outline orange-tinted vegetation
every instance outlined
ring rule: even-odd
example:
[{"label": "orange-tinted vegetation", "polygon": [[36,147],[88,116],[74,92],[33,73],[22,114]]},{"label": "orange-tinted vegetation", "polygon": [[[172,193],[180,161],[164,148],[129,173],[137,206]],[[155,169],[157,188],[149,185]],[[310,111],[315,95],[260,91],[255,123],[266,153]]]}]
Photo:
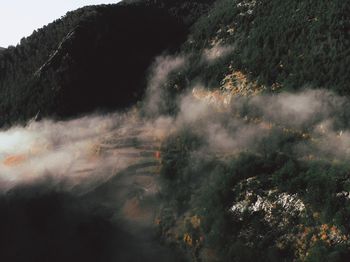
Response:
[{"label": "orange-tinted vegetation", "polygon": [[27,156],[23,155],[11,155],[13,156],[9,156],[4,159],[3,164],[6,166],[16,166],[21,164],[27,160]]}]

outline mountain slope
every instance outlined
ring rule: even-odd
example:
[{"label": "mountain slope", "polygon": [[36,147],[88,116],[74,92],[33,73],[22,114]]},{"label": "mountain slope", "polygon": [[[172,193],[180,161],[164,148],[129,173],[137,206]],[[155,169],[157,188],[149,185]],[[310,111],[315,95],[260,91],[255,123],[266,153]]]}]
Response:
[{"label": "mountain slope", "polygon": [[222,74],[228,74],[230,65],[237,70],[241,70],[252,79],[270,87],[274,84],[278,86],[282,86],[289,90],[303,89],[305,86],[315,88],[326,88],[345,95],[349,95],[349,75],[346,70],[349,61],[350,39],[350,19],[346,14],[350,6],[342,1],[323,2],[310,0],[300,1],[291,1],[284,3],[277,1],[236,1],[222,0],[216,2],[215,6],[211,9],[208,17],[204,16],[198,20],[191,30],[191,37],[192,41],[187,43],[185,49],[192,53],[198,54],[198,50],[211,50],[232,47],[231,51],[218,60],[219,64],[210,66],[199,65],[198,71],[193,74],[206,70],[209,79],[216,79]]},{"label": "mountain slope", "polygon": [[[0,82],[1,108],[0,124],[28,120],[39,113],[43,116],[70,116],[98,109],[120,108],[131,104],[140,98],[145,88],[146,72],[154,57],[167,50],[174,51],[182,45],[182,52],[191,57],[191,66],[177,79],[179,84],[194,81],[200,77],[208,87],[218,87],[223,80],[238,71],[244,74],[247,78],[273,91],[282,87],[289,90],[299,89],[306,86],[326,88],[336,91],[341,94],[347,94],[349,81],[345,66],[348,62],[349,42],[349,20],[345,14],[349,6],[341,1],[323,3],[315,1],[292,2],[283,4],[273,1],[252,1],[206,0],[196,1],[148,0],[146,1],[125,1],[115,6],[99,6],[83,8],[70,13],[36,32],[31,36],[22,40],[20,45],[4,50],[0,57]],[[215,58],[209,63],[203,63],[203,52]],[[210,9],[209,14],[201,16]]]},{"label": "mountain slope", "polygon": [[[185,40],[189,24],[194,21],[199,11],[191,12],[193,4],[180,10],[188,10],[184,14],[175,12],[179,3],[170,1],[166,7],[172,6],[172,12],[155,2],[142,1],[134,3],[105,6],[95,6],[83,8],[69,13],[64,17],[35,32],[32,36],[22,40],[20,45],[12,47],[0,55],[0,93],[1,99],[0,108],[1,112],[0,121],[1,125],[30,119],[39,113],[42,116],[70,116],[98,109],[122,108],[131,104],[139,99],[145,88],[146,78],[146,71],[155,57],[165,51],[172,52]],[[210,1],[203,1],[202,7],[203,11]]]},{"label": "mountain slope", "polygon": [[[161,236],[163,241],[180,246],[196,261],[254,261],[258,256],[261,261],[349,261],[349,218],[348,182],[349,178],[348,151],[332,150],[347,144],[348,138],[343,134],[349,131],[349,108],[350,18],[346,13],[350,5],[342,1],[235,1],[223,0],[215,2],[214,6],[192,26],[188,39],[181,48],[180,56],[186,58],[186,65],[174,71],[163,85],[162,112],[178,115],[185,114],[179,121],[190,121],[188,125],[166,139],[162,149],[162,193],[165,199],[165,206],[159,215]],[[183,99],[185,93],[200,101],[199,105],[187,97]],[[208,110],[202,103],[211,105]],[[313,112],[315,103],[320,106]]]},{"label": "mountain slope", "polygon": [[[99,6],[80,9],[38,31],[19,45],[0,54],[0,124],[24,122],[36,115],[63,119],[97,110],[123,109],[98,125],[99,117],[89,115],[71,122],[32,121],[23,129],[16,127],[2,133],[4,141],[24,132],[25,142],[33,140],[23,154],[9,154],[22,148],[21,141],[0,148],[2,160],[0,177],[11,189],[15,180],[26,181],[27,177],[40,177],[29,185],[28,193],[19,186],[0,196],[1,210],[10,217],[24,217],[29,220],[0,218],[5,232],[19,228],[6,246],[6,234],[1,240],[6,251],[1,253],[11,257],[22,230],[28,229],[38,243],[43,243],[53,250],[68,238],[71,249],[56,259],[63,260],[73,252],[73,260],[99,261],[105,255],[107,261],[117,258],[138,260],[136,250],[146,241],[149,249],[141,252],[153,260],[165,250],[153,237],[172,248],[181,249],[188,260],[197,261],[299,261],[349,261],[350,257],[350,101],[349,94],[350,32],[349,3],[342,1],[290,0],[219,0],[215,1],[129,0],[115,6]],[[20,241],[20,248],[37,258],[41,254],[37,248],[28,250],[25,241]],[[31,168],[43,159],[42,169],[38,176]],[[68,230],[62,232],[50,226],[50,222]],[[88,193],[82,190],[90,181],[92,189]],[[55,237],[53,242],[45,242],[51,232]],[[92,175],[91,181],[83,179],[86,174]],[[104,171],[113,173],[107,180]],[[12,169],[21,173],[14,176]],[[164,257],[175,255],[172,251]]]}]

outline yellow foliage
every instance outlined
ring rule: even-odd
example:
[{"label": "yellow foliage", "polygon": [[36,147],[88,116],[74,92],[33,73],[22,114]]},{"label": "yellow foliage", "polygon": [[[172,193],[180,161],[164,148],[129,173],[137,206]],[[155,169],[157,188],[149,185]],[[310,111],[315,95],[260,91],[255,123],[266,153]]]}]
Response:
[{"label": "yellow foliage", "polygon": [[316,242],[318,239],[316,235],[313,235],[311,239],[312,242]]},{"label": "yellow foliage", "polygon": [[221,89],[226,91],[230,91],[231,95],[235,96],[236,95],[247,96],[251,95],[255,95],[261,92],[267,88],[263,86],[258,85],[256,81],[250,81],[246,75],[242,72],[240,71],[232,71],[231,73],[225,76],[221,83]]},{"label": "yellow foliage", "polygon": [[315,219],[319,219],[320,217],[320,213],[318,212],[314,212],[313,215],[314,220]]},{"label": "yellow foliage", "polygon": [[194,215],[196,216],[192,216],[190,222],[191,220],[191,223],[193,227],[193,228],[198,229],[200,226],[201,221],[199,217],[200,216]]},{"label": "yellow foliage", "polygon": [[303,234],[304,236],[309,234],[310,232],[310,228],[309,227],[305,227]]},{"label": "yellow foliage", "polygon": [[337,233],[338,231],[337,227],[333,225],[330,230],[332,231],[330,232]]},{"label": "yellow foliage", "polygon": [[161,219],[160,218],[156,218],[154,222],[156,225],[160,225],[161,223]]},{"label": "yellow foliage", "polygon": [[324,224],[322,225],[321,226],[321,230],[324,231],[328,230],[329,228],[328,224]]},{"label": "yellow foliage", "polygon": [[15,155],[11,156],[8,156],[3,162],[4,165],[9,166],[16,166],[21,164],[26,161],[27,157],[24,155]]},{"label": "yellow foliage", "polygon": [[193,243],[193,240],[190,234],[189,233],[185,233],[183,239],[184,242],[188,245],[192,247]]},{"label": "yellow foliage", "polygon": [[322,241],[323,240],[326,240],[328,237],[329,236],[325,233],[324,232],[321,236]]},{"label": "yellow foliage", "polygon": [[276,91],[282,88],[282,85],[278,83],[273,83],[271,89],[273,90],[271,91]]}]

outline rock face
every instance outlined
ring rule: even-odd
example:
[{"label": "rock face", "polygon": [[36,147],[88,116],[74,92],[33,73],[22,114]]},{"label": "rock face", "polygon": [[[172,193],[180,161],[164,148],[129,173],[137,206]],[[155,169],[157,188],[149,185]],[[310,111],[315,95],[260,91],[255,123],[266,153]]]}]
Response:
[{"label": "rock face", "polygon": [[[261,191],[261,193],[257,193],[256,190],[250,192],[249,186],[255,182],[256,178],[251,178],[240,183],[235,190],[239,190],[241,195],[236,199],[230,210],[238,220],[243,220],[243,214],[245,213],[251,215],[261,212],[263,215],[264,220],[274,226],[285,229],[293,218],[302,218],[305,214],[305,205],[301,199],[296,194],[280,193],[276,190]],[[244,183],[246,188],[242,190]],[[280,220],[277,223],[276,219]]]},{"label": "rock face", "polygon": [[[271,187],[267,182],[255,177],[241,181],[233,190],[236,196],[233,204],[229,211],[233,216],[232,218],[238,222],[243,224],[240,229],[238,238],[249,246],[253,247],[256,245],[257,239],[264,240],[267,232],[275,236],[275,246],[281,250],[287,247],[295,245],[295,240],[298,236],[299,228],[307,217],[307,212],[305,204],[296,194],[290,194]],[[253,220],[255,224],[253,225]]]}]

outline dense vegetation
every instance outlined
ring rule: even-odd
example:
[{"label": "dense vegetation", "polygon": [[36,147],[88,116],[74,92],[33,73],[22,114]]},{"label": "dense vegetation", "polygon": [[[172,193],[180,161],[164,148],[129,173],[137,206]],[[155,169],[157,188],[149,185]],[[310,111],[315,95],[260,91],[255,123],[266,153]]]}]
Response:
[{"label": "dense vegetation", "polygon": [[[204,79],[209,86],[217,87],[223,75],[228,73],[230,64],[237,70],[245,72],[250,78],[270,87],[274,84],[292,90],[308,87],[319,88],[328,88],[344,95],[349,95],[349,75],[346,68],[349,63],[350,41],[350,19],[347,14],[349,10],[349,4],[342,1],[319,1],[313,0],[281,2],[277,0],[269,1],[262,0],[256,1],[218,0],[210,11],[208,16],[202,16],[191,29],[191,36],[182,50],[192,55],[193,65],[186,75],[191,79],[204,75]],[[204,49],[218,46],[232,47],[232,51],[214,64],[202,64],[201,56]]]},{"label": "dense vegetation", "polygon": [[[68,14],[45,27],[36,31],[29,38],[23,38],[18,46],[10,47],[1,53],[0,64],[1,125],[24,120],[36,116],[39,111],[42,116],[69,116],[97,109],[120,108],[131,104],[141,97],[146,84],[146,70],[150,65],[154,56],[168,50],[175,50],[186,39],[189,26],[193,24],[188,39],[182,47],[182,52],[190,55],[191,65],[177,80],[180,87],[184,87],[184,83],[201,80],[210,87],[218,87],[224,76],[230,72],[231,68],[242,71],[250,78],[269,88],[299,89],[306,86],[328,88],[342,94],[348,94],[348,82],[347,65],[349,57],[349,20],[346,14],[349,6],[342,1],[321,2],[317,1],[295,1],[284,3],[277,1],[239,1],[225,0],[213,1],[209,0],[195,1],[126,1],[116,6],[99,6],[83,8]],[[203,63],[203,51],[214,47],[232,47],[232,51],[213,63]],[[215,2],[214,6],[206,13],[211,2]]]},{"label": "dense vegetation", "polygon": [[0,217],[0,228],[2,233],[0,237],[1,253],[1,260],[6,261],[75,261],[79,260],[90,261],[97,261],[102,258],[105,261],[112,261],[123,247],[116,249],[112,242],[118,242],[126,238],[126,234],[110,222],[109,217],[110,211],[88,205],[75,196],[59,191],[53,192],[44,188],[49,185],[45,184],[34,187],[25,187],[17,188],[6,194],[0,196],[0,208],[3,215]]},{"label": "dense vegetation", "polygon": [[[200,79],[210,87],[218,87],[220,82],[232,67],[243,72],[249,77],[268,87],[284,87],[284,89],[299,89],[306,86],[328,88],[342,94],[348,94],[348,80],[347,66],[349,55],[349,19],[347,13],[349,6],[342,1],[291,1],[284,3],[277,1],[242,1],[224,0],[214,1],[208,0],[196,1],[150,0],[146,1],[126,1],[116,6],[98,6],[83,8],[73,12],[36,31],[29,38],[23,38],[18,46],[1,51],[0,64],[1,125],[34,117],[39,111],[41,115],[68,116],[101,108],[121,108],[134,102],[141,96],[145,86],[146,70],[150,65],[154,56],[168,50],[176,50],[185,39],[189,26],[193,24],[188,38],[181,50],[191,56],[191,65],[178,80],[181,88],[186,83]],[[202,56],[204,49],[232,46],[232,51],[214,63],[203,63]],[[213,1],[215,5],[206,13]]]},{"label": "dense vegetation", "polygon": [[[151,65],[157,55],[171,53],[186,58],[186,65],[170,73],[164,87],[165,113],[175,118],[179,110],[176,96],[187,88],[199,83],[210,89],[222,88],[227,76],[231,76],[231,87],[243,82],[265,87],[263,91],[272,92],[295,91],[306,87],[327,89],[349,97],[350,32],[349,3],[339,0],[327,1],[305,0],[219,0],[215,1],[157,0],[129,0],[115,6],[93,6],[72,12],[23,39],[18,46],[0,50],[0,126],[28,120],[36,115],[66,117],[95,110],[122,109],[140,100],[146,88]],[[162,143],[161,195],[163,203],[157,220],[160,240],[184,249],[193,261],[254,261],[258,257],[262,261],[348,261],[350,257],[350,205],[349,201],[350,179],[350,166],[345,155],[330,156],[323,152],[316,157],[311,153],[318,141],[306,132],[314,130],[318,119],[316,114],[313,124],[307,123],[299,130],[290,132],[286,118],[280,123],[266,121],[270,134],[247,150],[222,154],[210,150],[203,133],[198,132],[196,126],[184,125]],[[41,245],[49,252],[68,238],[70,248],[58,256],[57,260],[81,259],[92,261],[105,256],[106,262],[124,247],[114,250],[108,243],[126,238],[125,233],[110,223],[107,210],[97,211],[92,208],[86,208],[79,198],[59,192],[37,194],[16,191],[0,198],[0,209],[11,217],[27,217],[26,221],[0,218],[0,224],[4,233],[0,240],[7,253],[2,254],[6,258],[12,255],[17,236],[30,225],[37,229],[27,234],[34,238],[33,245]],[[326,120],[333,119],[334,136],[340,137],[349,127],[348,105],[331,112]],[[264,116],[258,109],[245,108],[243,113],[225,115],[225,125],[229,126],[236,118],[259,122]],[[26,238],[18,245],[25,255],[36,258],[40,255],[26,246]],[[309,151],[301,156],[295,153],[295,145],[307,147]],[[48,233],[60,237],[47,243],[44,238]],[[88,235],[86,231],[100,232],[96,235]],[[88,246],[90,253],[81,252]]]},{"label": "dense vegetation", "polygon": [[40,116],[70,116],[98,109],[122,108],[131,104],[141,97],[146,85],[147,69],[151,64],[155,56],[163,52],[176,50],[185,39],[188,28],[211,1],[198,1],[186,6],[185,1],[179,2],[170,1],[164,6],[156,1],[135,2],[137,3],[102,6],[95,6],[78,9],[34,32],[30,37],[22,39],[20,44],[15,47],[11,46],[0,54],[0,94],[2,98],[0,104],[0,125],[28,120],[40,113]]},{"label": "dense vegetation", "polygon": [[[326,160],[318,160],[306,161],[296,157],[289,149],[290,143],[296,143],[299,138],[286,134],[281,134],[277,142],[274,134],[264,140],[258,151],[241,153],[223,158],[209,153],[204,156],[195,152],[206,144],[189,128],[175,134],[163,145],[162,192],[166,205],[160,213],[160,236],[167,242],[181,246],[191,254],[193,260],[214,261],[254,261],[258,256],[260,261],[348,261],[350,254],[348,243],[350,208],[346,195],[337,195],[338,191],[348,192],[350,167],[346,161],[335,164]],[[298,202],[294,202],[295,207],[281,206],[280,199],[287,194],[292,198],[297,195],[306,206],[302,216],[294,209]],[[242,203],[246,205],[241,213],[232,211],[232,205]],[[272,204],[272,212],[268,217],[266,208],[270,200]],[[254,203],[257,210],[253,211],[249,210],[249,203]],[[278,149],[285,148],[278,153],[272,148],[278,144]]]}]

